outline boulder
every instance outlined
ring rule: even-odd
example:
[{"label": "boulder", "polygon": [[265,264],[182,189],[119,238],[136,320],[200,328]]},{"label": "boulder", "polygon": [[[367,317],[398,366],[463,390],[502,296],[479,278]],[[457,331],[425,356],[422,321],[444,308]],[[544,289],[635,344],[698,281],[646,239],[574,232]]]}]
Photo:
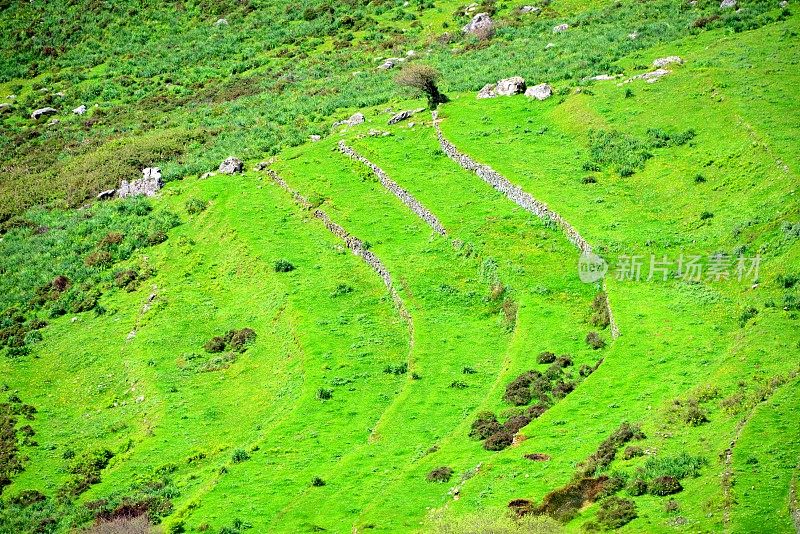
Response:
[{"label": "boulder", "polygon": [[137,180],[133,180],[129,182],[125,180],[122,181],[117,192],[118,197],[123,198],[142,195],[150,197],[155,195],[163,186],[161,178],[161,169],[155,168],[146,168],[142,170],[143,177]]},{"label": "boulder", "polygon": [[552,88],[548,83],[543,83],[528,88],[525,92],[525,96],[539,100],[544,100],[548,98],[552,95]]},{"label": "boulder", "polygon": [[0,103],[0,113],[4,113],[13,111],[12,110],[12,108],[11,104],[3,102],[4,103]]},{"label": "boulder", "polygon": [[672,71],[662,68],[660,68],[653,71],[641,74],[634,76],[626,81],[626,83],[639,79],[643,79],[648,83],[653,83],[657,81],[662,77],[670,73]]},{"label": "boulder", "polygon": [[407,119],[414,115],[414,110],[405,110],[394,114],[389,120],[387,124],[392,125]]},{"label": "boulder", "polygon": [[229,24],[227,20],[224,18],[220,18],[213,24],[216,26],[226,26]]},{"label": "boulder", "polygon": [[628,34],[628,38],[631,40],[635,40],[637,39],[639,35],[638,32],[635,31]]},{"label": "boulder", "polygon": [[616,79],[619,75],[613,75],[601,74],[599,75],[593,76],[587,79],[590,81],[603,81],[612,80]]},{"label": "boulder", "polygon": [[654,60],[652,65],[657,68],[661,68],[672,63],[681,64],[683,63],[683,59],[678,56],[666,56],[668,57],[659,58]]},{"label": "boulder", "polygon": [[83,115],[87,110],[87,107],[84,105],[80,105],[79,107],[75,108],[72,110],[73,114],[79,115]]},{"label": "boulder", "polygon": [[387,70],[395,67],[399,63],[406,60],[403,58],[386,58],[382,64],[376,68],[383,70]]},{"label": "boulder", "polygon": [[735,0],[723,0],[720,4],[720,9],[728,9],[733,8],[737,6],[737,1]]},{"label": "boulder", "polygon": [[356,126],[365,122],[365,118],[364,114],[360,112],[356,112],[347,119],[340,121],[335,122],[333,125],[334,128],[340,126],[344,125],[349,126]]},{"label": "boulder", "polygon": [[788,6],[788,0],[783,0],[779,3],[779,7],[784,8]]},{"label": "boulder", "polygon": [[497,86],[495,90],[498,96],[509,96],[524,93],[526,88],[524,78],[517,76],[497,81]]},{"label": "boulder", "polygon": [[198,178],[202,180],[203,180],[216,175],[216,173],[214,172],[205,172]]},{"label": "boulder", "polygon": [[317,142],[321,140],[321,137],[322,136],[313,134],[309,136],[309,139],[313,142]]},{"label": "boulder", "polygon": [[564,24],[560,24],[553,27],[553,33],[560,33],[568,30],[569,29],[569,25],[565,23]]},{"label": "boulder", "polygon": [[257,164],[256,163],[255,170],[257,171],[261,171],[269,167],[271,163],[271,161],[262,161]]},{"label": "boulder", "polygon": [[233,157],[229,157],[224,160],[219,166],[218,171],[224,174],[232,174],[239,173],[243,171],[243,164],[241,160],[237,158]]},{"label": "boulder", "polygon": [[37,120],[43,116],[59,113],[57,112],[59,111],[51,107],[41,108],[36,110],[32,112],[31,117],[32,119]]},{"label": "boulder", "polygon": [[474,16],[471,21],[462,28],[462,32],[465,33],[479,34],[491,31],[494,23],[488,13],[482,12],[484,13],[479,13]]},{"label": "boulder", "polygon": [[536,6],[526,5],[521,7],[519,11],[521,14],[538,13],[541,11],[541,8]]},{"label": "boulder", "polygon": [[478,99],[493,98],[497,96],[496,90],[496,84],[487,84],[478,92],[477,97]]},{"label": "boulder", "polygon": [[117,191],[116,189],[108,189],[110,190],[101,191],[101,192],[97,194],[96,199],[100,201],[108,200],[112,199],[115,195]]},{"label": "boulder", "polygon": [[545,50],[550,49],[556,46],[555,45],[555,44],[551,42],[550,42],[545,46]]}]

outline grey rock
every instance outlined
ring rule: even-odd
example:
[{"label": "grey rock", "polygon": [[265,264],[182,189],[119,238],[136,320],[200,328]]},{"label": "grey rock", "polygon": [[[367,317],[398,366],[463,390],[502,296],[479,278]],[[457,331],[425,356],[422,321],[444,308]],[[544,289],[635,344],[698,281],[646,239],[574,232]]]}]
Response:
[{"label": "grey rock", "polygon": [[635,40],[637,39],[639,35],[637,31],[635,31],[628,34],[628,38],[631,40]]},{"label": "grey rock", "polygon": [[720,9],[728,9],[733,8],[737,6],[737,1],[735,0],[723,0],[720,4]]},{"label": "grey rock", "polygon": [[569,25],[565,23],[564,24],[560,24],[553,27],[553,33],[559,33],[567,31],[569,29]]},{"label": "grey rock", "polygon": [[100,201],[108,200],[113,199],[117,191],[116,189],[108,189],[110,190],[101,191],[101,192],[97,194],[96,199]]},{"label": "grey rock", "polygon": [[392,125],[407,119],[414,115],[414,114],[425,110],[421,108],[414,110],[406,110],[399,112],[395,114],[389,119],[388,124]]},{"label": "grey rock", "polygon": [[32,119],[37,120],[43,116],[59,113],[57,112],[59,111],[51,107],[41,108],[36,110],[32,112],[31,117]]},{"label": "grey rock", "polygon": [[120,198],[124,198],[141,195],[151,197],[155,195],[163,186],[161,178],[161,168],[149,167],[142,170],[143,177],[137,180],[133,180],[129,182],[125,180],[122,181],[118,190],[117,194]]},{"label": "grey rock", "polygon": [[526,88],[524,78],[517,76],[499,80],[495,90],[498,96],[509,96],[524,93]]},{"label": "grey rock", "polygon": [[552,88],[548,83],[543,83],[528,88],[525,92],[525,96],[539,100],[544,100],[552,96]]},{"label": "grey rock", "polygon": [[645,80],[648,83],[654,83],[664,76],[670,73],[672,71],[662,68],[660,68],[653,71],[637,75],[625,81],[624,83],[628,83],[634,80],[641,79]]},{"label": "grey rock", "polygon": [[0,103],[0,113],[11,112],[12,108],[11,104],[3,102],[4,103]]},{"label": "grey rock", "polygon": [[471,21],[462,28],[462,33],[471,33],[475,34],[492,30],[494,24],[489,14],[484,12],[485,13],[479,13],[474,16]]},{"label": "grey rock", "polygon": [[312,142],[317,142],[321,140],[321,137],[322,136],[313,134],[309,136],[309,137]]},{"label": "grey rock", "polygon": [[395,67],[401,62],[406,60],[403,58],[386,58],[382,64],[376,68],[383,70],[387,70]]},{"label": "grey rock", "polygon": [[356,112],[347,119],[333,123],[333,127],[336,127],[344,125],[349,126],[356,126],[365,122],[365,118],[364,114],[360,112]]},{"label": "grey rock", "polygon": [[545,47],[546,50],[555,47],[555,44],[551,42],[549,42]]},{"label": "grey rock", "polygon": [[659,58],[653,61],[653,66],[660,68],[664,67],[667,65],[674,63],[678,64],[682,64],[683,60],[678,56],[666,56],[668,57]]},{"label": "grey rock", "polygon": [[616,79],[619,75],[613,75],[601,74],[599,75],[593,76],[587,79],[590,81],[603,81],[612,80]]},{"label": "grey rock", "polygon": [[73,114],[79,115],[83,115],[87,110],[87,108],[85,105],[81,105],[72,110]]},{"label": "grey rock", "polygon": [[788,2],[787,0],[783,0],[779,3],[779,7],[784,8],[788,6]]},{"label": "grey rock", "polygon": [[214,172],[205,172],[198,178],[202,180],[216,175],[216,173]]},{"label": "grey rock", "polygon": [[219,172],[225,174],[232,174],[239,173],[243,171],[243,164],[241,160],[237,158],[233,157],[229,157],[224,160],[220,165],[218,169]]},{"label": "grey rock", "polygon": [[539,13],[541,10],[541,8],[536,6],[525,5],[520,8],[520,14]]},{"label": "grey rock", "polygon": [[478,92],[477,97],[479,99],[489,98],[493,98],[497,96],[496,90],[496,84],[487,84]]},{"label": "grey rock", "polygon": [[221,18],[217,20],[214,25],[217,26],[226,26],[229,24],[227,20],[225,18]]}]

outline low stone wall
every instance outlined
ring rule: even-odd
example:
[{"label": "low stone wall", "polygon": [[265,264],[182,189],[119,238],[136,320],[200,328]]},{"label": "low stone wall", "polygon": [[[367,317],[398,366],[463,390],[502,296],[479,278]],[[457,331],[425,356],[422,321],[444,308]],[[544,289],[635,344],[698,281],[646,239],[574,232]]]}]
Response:
[{"label": "low stone wall", "polygon": [[371,169],[373,173],[377,176],[382,185],[399,199],[435,231],[442,236],[446,236],[446,230],[435,215],[426,208],[414,197],[395,182],[379,167],[350,147],[347,146],[344,141],[339,141],[338,146],[341,152],[351,158],[362,163]]},{"label": "low stone wall", "polygon": [[316,218],[320,219],[328,230],[343,241],[353,254],[359,257],[379,275],[387,288],[400,315],[407,323],[412,341],[413,339],[413,321],[401,298],[393,286],[392,280],[388,270],[379,258],[372,252],[368,250],[360,239],[348,233],[343,227],[332,221],[326,213],[320,209],[315,209],[308,200],[299,193],[291,188],[277,173],[269,169],[265,171],[274,182],[290,194],[296,203],[305,209],[310,210]]},{"label": "low stone wall", "polygon": [[[489,166],[480,164],[461,152],[450,142],[445,138],[439,124],[438,113],[434,110],[432,114],[434,128],[442,151],[463,168],[473,172],[495,189],[503,193],[511,200],[524,209],[544,220],[554,222],[574,245],[583,253],[591,253],[592,249],[588,242],[583,238],[573,226],[557,213],[552,210],[544,203],[539,201],[504,177]],[[616,339],[619,335],[619,330],[607,299],[606,300],[612,338]]]}]

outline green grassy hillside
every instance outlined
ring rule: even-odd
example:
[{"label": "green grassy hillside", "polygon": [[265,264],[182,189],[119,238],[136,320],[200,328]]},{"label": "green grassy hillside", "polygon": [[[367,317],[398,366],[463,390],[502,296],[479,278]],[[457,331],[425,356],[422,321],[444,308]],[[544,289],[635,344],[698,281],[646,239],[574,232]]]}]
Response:
[{"label": "green grassy hillside", "polygon": [[[0,532],[575,532],[797,532],[800,465],[800,201],[799,19],[793,4],[756,0],[725,10],[716,2],[537,2],[537,13],[521,13],[522,4],[485,2],[469,12],[490,12],[497,28],[488,39],[460,35],[468,7],[452,2],[247,2],[0,2],[0,99],[0,148]],[[583,283],[578,268],[580,252],[559,225],[526,209],[449,155],[436,130],[462,154],[493,170],[567,221],[609,265],[605,280]],[[447,102],[398,123],[386,124],[395,112],[425,105],[393,82],[395,69],[375,68],[391,56],[436,67]],[[146,166],[160,166],[167,183],[155,197],[94,201],[96,193],[137,177]],[[477,89],[510,75],[553,86],[553,97],[540,101],[521,95],[476,100]],[[683,59],[654,84],[632,77],[654,69],[653,60],[675,55]],[[341,141],[384,172],[402,191],[392,191],[368,166],[342,153]],[[204,175],[231,154],[244,160],[244,173]],[[357,110],[367,118],[360,126],[331,126]],[[698,256],[704,272],[695,279],[685,276],[688,259]],[[422,206],[444,229],[438,233],[409,206]],[[34,122],[29,114],[46,105],[58,113]],[[640,278],[625,270],[633,257],[642,264]]]}]

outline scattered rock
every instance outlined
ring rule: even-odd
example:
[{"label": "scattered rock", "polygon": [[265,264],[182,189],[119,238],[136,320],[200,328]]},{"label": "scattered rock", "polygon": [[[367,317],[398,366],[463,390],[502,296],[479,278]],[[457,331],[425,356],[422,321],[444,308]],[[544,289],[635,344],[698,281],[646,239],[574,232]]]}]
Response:
[{"label": "scattered rock", "polygon": [[635,40],[637,39],[639,35],[637,31],[635,31],[628,34],[628,38],[631,40]]},{"label": "scattered rock", "polygon": [[269,167],[275,161],[274,157],[266,161],[262,161],[258,163],[255,167],[256,172],[257,171],[261,171]]},{"label": "scattered rock", "polygon": [[5,103],[0,103],[0,113],[4,113],[12,111],[12,107],[11,104],[7,103],[3,102]]},{"label": "scattered rock", "polygon": [[477,97],[478,99],[493,98],[497,96],[495,89],[496,89],[496,84],[487,84],[478,92]]},{"label": "scattered rock", "polygon": [[136,335],[137,331],[134,329],[127,335],[126,340],[128,341],[132,340]]},{"label": "scattered rock", "polygon": [[415,51],[413,50],[409,50],[406,52],[406,56],[409,57],[414,57],[417,55]]},{"label": "scattered rock", "polygon": [[10,94],[12,95],[8,95],[6,98],[10,100],[14,100],[16,99],[16,95],[14,94]]},{"label": "scattered rock", "polygon": [[347,119],[333,123],[333,127],[336,127],[344,125],[352,127],[361,124],[365,122],[365,118],[364,114],[360,112],[356,112]]},{"label": "scattered rock", "polygon": [[59,111],[51,107],[46,107],[42,108],[36,110],[32,112],[31,117],[32,119],[37,120],[43,116],[54,114]]},{"label": "scattered rock", "polygon": [[55,96],[62,97],[66,96],[64,92],[63,91],[59,91],[55,93],[52,94]]},{"label": "scattered rock", "polygon": [[555,44],[551,42],[549,42],[545,47],[546,50],[555,47]]},{"label": "scattered rock", "polygon": [[526,88],[524,78],[517,76],[499,80],[495,90],[498,96],[509,96],[524,93]]},{"label": "scattered rock", "polygon": [[216,175],[216,173],[214,172],[206,172],[201,175],[200,175],[199,179],[203,180]]},{"label": "scattered rock", "polygon": [[472,13],[479,7],[477,3],[472,3],[468,5],[467,5],[464,10],[464,14],[468,15]]},{"label": "scattered rock", "polygon": [[779,7],[784,8],[788,6],[788,0],[783,0],[779,3]]},{"label": "scattered rock", "polygon": [[613,80],[622,75],[613,75],[601,74],[588,78],[588,81],[602,81]]},{"label": "scattered rock", "polygon": [[141,395],[136,398],[136,403],[140,403],[144,401],[145,399],[146,398],[142,395]]},{"label": "scattered rock", "polygon": [[[309,136],[309,139],[313,142],[317,142],[321,140],[321,136],[319,135],[313,134]],[[259,170],[261,169],[256,169]]]},{"label": "scattered rock", "polygon": [[153,167],[149,167],[142,170],[143,177],[137,180],[133,180],[129,182],[125,180],[122,181],[117,192],[118,197],[125,198],[140,195],[148,196],[149,197],[153,196],[163,187],[163,183],[161,179],[161,172],[160,168]]},{"label": "scattered rock", "polygon": [[538,13],[541,11],[541,8],[536,6],[526,5],[521,7],[519,11],[521,14]]},{"label": "scattered rock", "polygon": [[392,135],[391,132],[373,129],[368,130],[368,136],[373,137],[388,136]]},{"label": "scattered rock", "polygon": [[474,16],[471,21],[462,28],[462,33],[483,34],[492,31],[494,23],[488,13],[482,12],[484,13],[479,13]]},{"label": "scattered rock", "polygon": [[377,67],[378,69],[387,70],[395,67],[399,63],[406,60],[403,58],[386,58],[382,64]]},{"label": "scattered rock", "polygon": [[552,87],[546,83],[542,83],[528,88],[525,92],[525,96],[539,100],[544,100],[552,96]]},{"label": "scattered rock", "polygon": [[219,172],[225,174],[232,174],[239,173],[243,171],[243,164],[241,160],[235,157],[229,157],[224,160],[220,165],[218,169]]},{"label": "scattered rock", "polygon": [[84,105],[80,105],[79,107],[75,108],[72,110],[73,114],[79,115],[83,115],[87,110],[87,107]]},{"label": "scattered rock", "polygon": [[552,458],[549,455],[541,453],[532,453],[528,454],[525,454],[524,457],[525,458],[529,460],[536,461],[548,461]]},{"label": "scattered rock", "polygon": [[569,29],[569,25],[565,23],[564,24],[560,24],[554,27],[553,29],[553,33],[560,33],[568,30]]},{"label": "scattered rock", "polygon": [[116,189],[108,189],[110,190],[101,191],[101,192],[97,194],[96,199],[100,201],[108,200],[112,199],[115,195],[117,191]]},{"label": "scattered rock", "polygon": [[48,126],[52,126],[56,125],[60,123],[60,120],[56,118],[55,118],[48,122]]},{"label": "scattered rock", "polygon": [[216,26],[226,26],[229,24],[227,20],[224,18],[220,18],[213,24]]},{"label": "scattered rock", "polygon": [[395,114],[389,119],[388,124],[392,125],[407,119],[419,112],[424,111],[424,108],[419,108],[414,110],[407,110],[399,112]]},{"label": "scattered rock", "polygon": [[670,73],[672,71],[662,68],[657,69],[657,70],[637,75],[625,81],[624,83],[628,83],[634,80],[641,79],[645,80],[648,83],[653,83],[657,81],[662,77]]},{"label": "scattered rock", "polygon": [[678,56],[666,56],[668,57],[659,58],[653,61],[653,66],[660,68],[673,63],[682,64],[683,60]]},{"label": "scattered rock", "polygon": [[726,9],[733,8],[737,6],[737,1],[735,0],[723,0],[720,4],[720,9]]}]

